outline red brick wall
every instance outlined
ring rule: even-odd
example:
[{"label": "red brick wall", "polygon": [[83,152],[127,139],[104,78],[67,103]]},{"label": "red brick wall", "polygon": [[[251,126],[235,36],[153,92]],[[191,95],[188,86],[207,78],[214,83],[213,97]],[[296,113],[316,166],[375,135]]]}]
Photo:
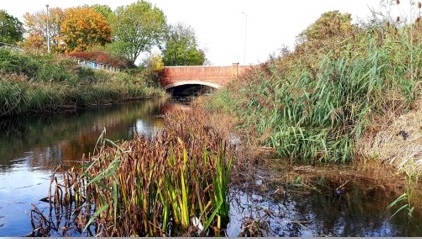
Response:
[{"label": "red brick wall", "polygon": [[163,87],[165,87],[168,85],[173,84],[179,81],[197,81],[208,82],[216,84],[223,86],[232,80],[236,78],[247,71],[252,66],[240,66],[236,64],[231,65],[233,66],[183,66],[165,67],[163,71],[160,76],[160,82]]}]

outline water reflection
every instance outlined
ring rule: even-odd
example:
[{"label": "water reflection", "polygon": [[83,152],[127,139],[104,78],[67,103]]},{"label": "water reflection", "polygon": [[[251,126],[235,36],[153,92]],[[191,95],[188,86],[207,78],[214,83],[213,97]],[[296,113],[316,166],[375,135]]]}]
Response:
[{"label": "water reflection", "polygon": [[323,237],[328,236],[333,237],[367,237],[418,236],[422,235],[421,215],[414,212],[413,217],[408,217],[405,211],[391,218],[391,212],[386,211],[387,206],[395,199],[381,190],[374,190],[369,192],[350,180],[347,191],[340,196],[334,195],[331,190],[324,188],[318,188],[313,192],[303,193],[293,193],[286,191],[277,194],[278,189],[271,189],[264,193],[260,191],[248,191],[235,189],[231,192],[232,200],[230,212],[231,216],[227,231],[228,236],[238,236],[242,231],[242,224],[247,218],[251,218],[264,225],[268,225],[269,229],[264,236],[313,237]]},{"label": "water reflection", "polygon": [[151,136],[157,132],[162,125],[163,119],[157,116],[162,114],[161,107],[165,102],[155,100],[100,108],[75,114],[66,114],[50,116],[24,117],[0,121],[0,236],[25,236],[31,229],[29,212],[32,204],[39,205],[39,200],[47,195],[51,175],[58,165],[69,166],[79,166],[82,155],[92,152],[99,136],[106,127],[106,137],[117,141],[131,139],[137,133]]},{"label": "water reflection", "polygon": [[[107,138],[114,140],[131,139],[137,132],[151,137],[162,127],[162,118],[157,116],[181,109],[186,111],[186,106],[161,102],[150,101],[92,110],[77,114],[67,114],[44,117],[24,117],[17,119],[0,121],[0,236],[26,236],[31,230],[30,212],[32,203],[39,208],[45,208],[46,204],[38,200],[46,196],[53,171],[58,165],[79,165],[82,155],[92,151],[101,132],[107,128]],[[391,219],[385,211],[387,205],[395,199],[377,191],[363,193],[364,191],[352,183],[348,186],[350,190],[339,198],[334,196],[322,188],[311,194],[284,193],[282,188],[271,188],[264,192],[260,190],[248,191],[241,188],[231,188],[230,222],[227,229],[227,235],[237,237],[242,229],[242,224],[248,217],[260,220],[264,223],[268,223],[270,230],[268,236],[422,236],[421,214],[409,219],[404,212]],[[264,183],[258,179],[253,188],[257,188]]]},{"label": "water reflection", "polygon": [[[50,169],[55,166],[60,164],[71,165],[72,162],[80,160],[83,153],[87,153],[91,152],[95,145],[96,141],[105,127],[107,131],[107,137],[114,140],[124,140],[132,138],[135,133],[141,133],[147,135],[153,135],[162,124],[162,119],[156,116],[160,113],[160,107],[164,102],[147,101],[143,103],[136,103],[87,111],[76,115],[59,115],[47,117],[25,117],[17,120],[11,119],[0,122],[0,170],[8,170],[18,161],[24,160],[31,168],[36,168]],[[142,122],[142,128],[140,128],[140,122]]]}]

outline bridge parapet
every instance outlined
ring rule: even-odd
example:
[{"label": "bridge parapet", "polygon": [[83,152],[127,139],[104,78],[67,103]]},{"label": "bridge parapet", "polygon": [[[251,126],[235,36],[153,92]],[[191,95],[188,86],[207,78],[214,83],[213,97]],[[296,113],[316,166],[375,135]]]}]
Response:
[{"label": "bridge parapet", "polygon": [[167,89],[176,86],[186,84],[202,84],[217,88],[218,88],[227,84],[231,81],[238,78],[239,76],[243,74],[249,69],[251,69],[251,66],[241,66],[238,64],[233,64],[230,66],[166,66],[162,72],[160,76],[160,82],[163,87]]}]

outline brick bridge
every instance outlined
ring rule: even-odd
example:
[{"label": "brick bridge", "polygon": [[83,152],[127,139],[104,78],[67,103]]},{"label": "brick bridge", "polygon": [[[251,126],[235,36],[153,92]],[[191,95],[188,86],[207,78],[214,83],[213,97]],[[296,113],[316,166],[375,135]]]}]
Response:
[{"label": "brick bridge", "polygon": [[244,73],[249,69],[253,68],[255,66],[241,66],[236,63],[229,66],[166,66],[162,72],[160,76],[160,83],[166,90],[172,88],[185,85],[201,85],[208,86],[214,88],[219,88],[228,84],[231,80],[235,79]]}]

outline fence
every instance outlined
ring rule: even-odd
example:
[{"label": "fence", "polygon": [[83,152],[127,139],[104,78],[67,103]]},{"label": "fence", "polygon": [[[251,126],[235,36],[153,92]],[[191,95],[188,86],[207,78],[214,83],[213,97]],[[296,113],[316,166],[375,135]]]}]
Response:
[{"label": "fence", "polygon": [[91,61],[83,60],[78,59],[78,65],[79,65],[87,67],[98,70],[104,70],[114,72],[120,72],[120,68],[115,67],[108,65],[95,62]]}]

